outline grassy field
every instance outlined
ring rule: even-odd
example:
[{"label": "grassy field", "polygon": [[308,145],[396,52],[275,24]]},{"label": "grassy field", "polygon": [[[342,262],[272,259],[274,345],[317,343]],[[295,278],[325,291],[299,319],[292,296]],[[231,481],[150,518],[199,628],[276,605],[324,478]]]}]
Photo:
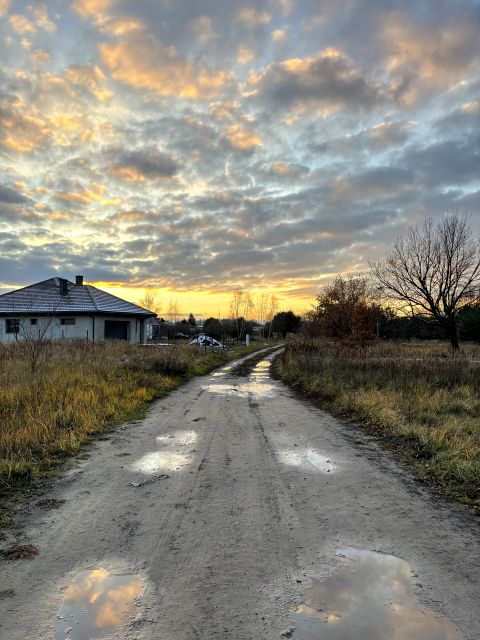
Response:
[{"label": "grassy field", "polygon": [[44,345],[34,371],[29,347],[20,343],[0,349],[0,495],[9,494],[17,488],[49,473],[60,460],[79,451],[81,445],[119,422],[141,415],[151,400],[164,394],[194,375],[200,375],[225,362],[263,347],[263,342],[253,343],[249,348],[241,347],[225,352],[213,352],[186,345],[166,348],[149,348],[121,343],[78,343],[65,342]]},{"label": "grassy field", "polygon": [[380,343],[364,348],[353,348],[322,340],[299,340],[290,343],[284,353],[277,361],[277,371],[284,380],[314,400],[325,409],[352,419],[373,433],[389,446],[400,452],[407,461],[413,465],[419,477],[438,487],[446,494],[475,507],[480,508],[480,345],[462,346],[461,353],[453,357],[447,344],[406,344]]}]

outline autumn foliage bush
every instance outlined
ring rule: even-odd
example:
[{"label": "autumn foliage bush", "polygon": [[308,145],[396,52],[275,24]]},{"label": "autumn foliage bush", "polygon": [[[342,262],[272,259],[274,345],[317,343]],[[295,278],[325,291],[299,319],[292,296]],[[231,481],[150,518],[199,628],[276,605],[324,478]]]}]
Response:
[{"label": "autumn foliage bush", "polygon": [[375,301],[369,280],[365,277],[351,276],[346,277],[338,276],[335,280],[324,288],[318,295],[314,307],[307,315],[304,327],[304,333],[310,337],[324,337],[337,339],[347,344],[364,344],[375,339],[377,331],[377,322],[381,311],[380,307]]}]

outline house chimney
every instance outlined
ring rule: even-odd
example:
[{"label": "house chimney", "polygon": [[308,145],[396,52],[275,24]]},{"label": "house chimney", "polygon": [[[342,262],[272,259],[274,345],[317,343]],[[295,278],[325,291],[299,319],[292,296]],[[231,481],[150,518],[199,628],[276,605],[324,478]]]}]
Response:
[{"label": "house chimney", "polygon": [[78,275],[75,277],[76,283],[76,285],[82,286],[83,284],[83,275]]},{"label": "house chimney", "polygon": [[66,295],[68,292],[68,282],[67,280],[63,278],[59,278],[59,282],[60,294],[62,295]]}]

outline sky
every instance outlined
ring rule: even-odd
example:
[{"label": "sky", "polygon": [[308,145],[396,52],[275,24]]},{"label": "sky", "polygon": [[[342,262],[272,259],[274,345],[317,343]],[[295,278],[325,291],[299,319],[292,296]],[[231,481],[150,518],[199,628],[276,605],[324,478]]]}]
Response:
[{"label": "sky", "polygon": [[364,273],[372,260],[386,256],[394,240],[410,226],[452,210],[471,213],[474,233],[480,232],[480,2],[476,0],[149,0],[51,0],[47,2],[0,0],[0,292],[55,276],[84,275],[87,281],[135,302],[149,286],[158,289],[164,305],[174,298],[185,313],[226,315],[232,290],[237,286],[256,293],[276,293],[282,308],[308,308],[320,286],[339,273]]}]

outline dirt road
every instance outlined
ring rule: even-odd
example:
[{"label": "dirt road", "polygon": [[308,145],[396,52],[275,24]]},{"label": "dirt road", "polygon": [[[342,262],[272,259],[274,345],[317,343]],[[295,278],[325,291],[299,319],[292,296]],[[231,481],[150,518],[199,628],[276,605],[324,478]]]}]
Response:
[{"label": "dirt road", "polygon": [[34,505],[24,520],[28,541],[39,547],[38,557],[0,563],[0,636],[1,640],[117,638],[144,640],[247,639],[424,640],[480,639],[480,558],[477,526],[462,507],[448,504],[419,485],[366,435],[299,400],[282,384],[270,379],[270,356],[246,375],[234,375],[230,366],[188,384],[152,405],[145,419],[122,427],[93,446],[87,459],[73,461],[47,497],[66,501],[47,510]]}]

